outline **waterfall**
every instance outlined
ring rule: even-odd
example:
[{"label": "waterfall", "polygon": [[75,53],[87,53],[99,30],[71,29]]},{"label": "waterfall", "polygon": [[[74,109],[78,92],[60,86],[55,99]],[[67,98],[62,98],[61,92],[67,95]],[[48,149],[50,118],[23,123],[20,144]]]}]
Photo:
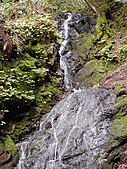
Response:
[{"label": "waterfall", "polygon": [[[42,118],[40,125],[39,130],[25,140],[25,141],[17,144],[20,153],[19,162],[15,169],[101,169],[101,163],[100,156],[104,153],[103,144],[105,143],[106,137],[111,125],[110,118],[109,118],[112,113],[112,108],[115,104],[115,100],[116,96],[110,91],[103,89],[92,89],[94,88],[86,89],[82,89],[77,90],[73,88],[72,93],[67,93],[65,97],[58,103],[53,107],[51,111]],[[69,53],[70,51],[65,54],[65,49],[68,42],[69,34],[69,23],[72,19],[73,15],[74,14],[68,13],[68,17],[64,21],[62,25],[64,30],[61,32],[61,36],[63,36],[63,41],[59,51],[60,57],[60,66],[64,73],[64,80],[66,88],[72,88],[72,82],[71,75],[69,74],[66,57],[69,57]]]},{"label": "waterfall", "polygon": [[60,57],[60,68],[64,70],[64,83],[66,87],[66,88],[70,88],[72,85],[70,81],[69,76],[67,64],[66,62],[67,62],[66,58],[70,53],[70,51],[67,53],[66,53],[66,57],[64,57],[65,55],[63,55],[63,53],[65,49],[68,42],[68,37],[69,33],[68,28],[69,28],[68,26],[69,22],[72,18],[72,14],[70,13],[68,13],[68,17],[63,24],[64,29],[62,30],[64,31],[60,32],[60,35],[63,36],[64,39],[62,43],[59,51]]},{"label": "waterfall", "polygon": [[23,142],[22,142],[18,144],[17,145],[17,146],[20,151],[20,156],[19,161],[17,167],[19,169],[25,169],[23,163],[24,165],[24,161],[26,158],[26,153],[27,145],[30,143],[25,141]]}]

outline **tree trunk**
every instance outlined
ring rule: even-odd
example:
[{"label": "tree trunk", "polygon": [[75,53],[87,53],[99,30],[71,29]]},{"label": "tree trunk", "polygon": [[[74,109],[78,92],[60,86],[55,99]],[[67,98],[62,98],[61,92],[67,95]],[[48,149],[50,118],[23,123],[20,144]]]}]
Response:
[{"label": "tree trunk", "polygon": [[85,1],[91,8],[96,14],[98,18],[99,17],[100,18],[102,13],[108,13],[106,12],[110,11],[110,7],[115,3],[115,0],[85,0]]},{"label": "tree trunk", "polygon": [[90,7],[96,14],[99,18],[100,14],[100,13],[98,4],[92,0],[85,0],[86,2]]},{"label": "tree trunk", "polygon": [[96,31],[97,35],[97,39],[100,39],[104,33],[103,31],[103,27],[105,27],[105,33],[107,33],[110,37],[110,32],[111,30],[109,24],[109,22],[106,16],[108,15],[106,14],[110,15],[110,8],[112,5],[113,3],[114,5],[114,0],[85,0],[85,1],[91,8],[96,14],[97,16]]}]

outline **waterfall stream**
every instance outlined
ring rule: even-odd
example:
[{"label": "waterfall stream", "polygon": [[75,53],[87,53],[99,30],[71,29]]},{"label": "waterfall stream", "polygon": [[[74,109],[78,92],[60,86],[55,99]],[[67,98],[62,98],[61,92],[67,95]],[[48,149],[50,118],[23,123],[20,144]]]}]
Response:
[{"label": "waterfall stream", "polygon": [[[86,89],[82,89],[77,90],[73,88],[72,92],[67,94],[62,100],[53,107],[51,111],[42,118],[39,129],[38,131],[34,132],[35,133],[23,142],[17,144],[20,154],[19,158],[19,162],[15,169],[101,169],[101,162],[100,157],[104,152],[103,145],[106,139],[106,136],[110,128],[111,124],[109,116],[112,114],[112,108],[115,104],[115,95],[110,91],[103,89],[92,89],[94,88]],[[73,16],[71,13],[68,13],[68,17],[64,20],[63,25],[63,32],[60,32],[64,39],[60,48],[59,53],[61,57],[60,60],[60,65],[64,72],[64,80],[66,88],[72,88],[72,80],[68,70],[67,62],[66,57],[68,58],[70,51],[63,55],[65,49],[68,42],[69,32],[69,23]]]},{"label": "waterfall stream", "polygon": [[28,142],[24,142],[17,144],[18,149],[19,147],[20,153],[19,151],[20,155],[19,161],[17,167],[19,169],[24,169],[23,161],[26,159],[26,153],[27,145],[30,143]]},{"label": "waterfall stream", "polygon": [[[64,57],[63,53],[68,42],[68,32],[69,34],[68,30],[68,26],[69,22],[72,18],[72,14],[70,13],[68,13],[68,17],[63,24],[64,30],[64,32],[63,31],[60,33],[62,37],[62,33],[64,33],[63,35],[64,40],[63,41],[60,48],[59,52],[60,56],[60,68],[64,70],[64,81],[66,88],[70,88],[72,85],[68,76],[69,76],[68,71],[68,69],[66,61],[66,57]],[[70,51],[69,50],[66,54],[66,56],[69,55]]]}]

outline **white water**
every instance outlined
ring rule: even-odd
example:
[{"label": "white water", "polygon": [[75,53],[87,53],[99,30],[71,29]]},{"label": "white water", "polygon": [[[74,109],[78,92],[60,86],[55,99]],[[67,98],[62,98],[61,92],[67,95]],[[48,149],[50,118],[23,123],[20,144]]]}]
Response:
[{"label": "white water", "polygon": [[[64,70],[64,83],[67,89],[71,87],[69,76],[67,64],[63,54],[64,51],[68,42],[68,37],[69,33],[68,28],[69,28],[68,26],[69,22],[72,18],[72,14],[70,13],[68,13],[68,17],[65,21],[63,25],[64,29],[64,33],[63,31],[60,33],[63,37],[64,39],[62,43],[59,51],[60,57],[60,68]],[[71,53],[69,52],[65,55],[69,55]]]},{"label": "white water", "polygon": [[20,156],[18,164],[16,168],[21,169],[25,169],[23,163],[24,165],[24,161],[26,158],[26,154],[27,144],[28,146],[29,142],[24,141],[26,142],[24,142],[17,144],[17,146],[20,151]]}]

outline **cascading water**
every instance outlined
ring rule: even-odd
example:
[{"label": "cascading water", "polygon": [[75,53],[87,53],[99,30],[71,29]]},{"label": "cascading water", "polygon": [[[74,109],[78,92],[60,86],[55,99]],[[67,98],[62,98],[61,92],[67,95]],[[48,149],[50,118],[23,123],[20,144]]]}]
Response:
[{"label": "cascading water", "polygon": [[[52,110],[42,118],[39,130],[36,132],[24,142],[17,144],[20,150],[20,154],[19,163],[15,169],[101,169],[101,164],[100,157],[104,152],[103,145],[105,141],[107,134],[110,128],[110,119],[108,118],[112,113],[112,108],[115,104],[115,95],[110,91],[103,89],[94,89],[92,89],[80,90],[73,89],[72,92],[67,94],[65,98],[64,98],[52,108]],[[63,26],[63,33],[64,40],[61,47],[59,52],[61,57],[60,62],[60,66],[64,71],[65,75],[65,79],[64,79],[66,87],[68,88],[72,87],[70,75],[68,70],[67,61],[63,54],[65,49],[68,42],[69,32],[69,23],[71,20],[73,15],[70,13],[68,13],[68,18],[64,21]],[[66,55],[68,58],[68,51]]]},{"label": "cascading water", "polygon": [[25,169],[23,163],[24,165],[24,161],[26,158],[26,152],[27,146],[29,142],[23,142],[19,144],[17,144],[18,149],[19,147],[20,152],[20,156],[19,161],[17,167],[19,169]]},{"label": "cascading water", "polygon": [[[66,88],[70,88],[72,85],[68,76],[69,76],[68,71],[68,69],[66,61],[67,61],[66,58],[67,57],[64,57],[63,53],[68,42],[68,34],[69,34],[68,30],[68,26],[69,22],[72,18],[72,14],[70,13],[68,13],[68,17],[65,21],[63,25],[64,29],[64,33],[63,31],[60,33],[62,37],[63,36],[64,39],[62,43],[59,51],[60,57],[60,68],[64,70],[64,81]],[[70,51],[69,51],[65,54],[68,55],[69,55]]]}]

